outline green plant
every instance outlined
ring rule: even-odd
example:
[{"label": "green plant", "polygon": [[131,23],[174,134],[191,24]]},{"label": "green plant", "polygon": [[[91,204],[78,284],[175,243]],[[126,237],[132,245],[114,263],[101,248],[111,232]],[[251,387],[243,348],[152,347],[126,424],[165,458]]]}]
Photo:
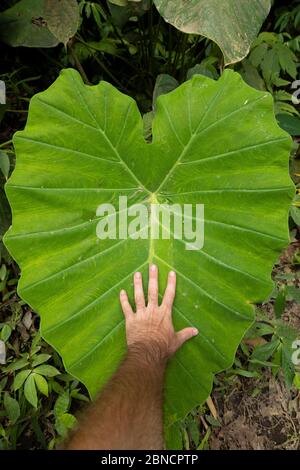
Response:
[{"label": "green plant", "polygon": [[[0,382],[0,449],[15,449],[22,441],[22,435],[26,432],[32,433],[31,437],[33,447],[53,449],[66,438],[68,430],[75,425],[76,419],[70,411],[71,405],[74,401],[78,403],[89,400],[81,391],[76,380],[68,374],[61,374],[54,378],[54,370],[56,375],[60,373],[53,366],[49,365],[38,366],[42,372],[37,375],[31,370],[26,369],[27,357],[24,353],[22,359],[15,360],[2,370],[2,378]],[[31,348],[30,354],[32,363],[41,360],[41,356],[46,356],[46,354],[37,354],[41,347],[45,347],[37,335],[34,339],[35,346]],[[40,398],[36,395],[35,386],[37,385]],[[26,375],[25,383],[20,384]],[[32,376],[32,382],[27,380]]]},{"label": "green plant", "polygon": [[[199,339],[183,347],[169,368],[166,389],[166,424],[171,424],[207,397],[211,388],[213,374],[229,366],[241,337],[253,321],[254,315],[252,304],[264,299],[272,288],[270,272],[277,255],[287,242],[286,218],[293,190],[286,168],[290,144],[288,135],[279,129],[273,117],[272,99],[268,94],[255,91],[244,84],[238,74],[226,70],[218,82],[199,75],[172,92],[158,98],[152,130],[153,139],[150,145],[143,142],[141,118],[134,102],[107,83],[91,88],[84,86],[78,74],[66,69],[52,87],[32,100],[28,123],[25,131],[14,136],[18,166],[5,188],[14,211],[13,227],[6,235],[6,245],[23,269],[18,292],[42,316],[42,334],[61,354],[70,373],[84,382],[93,396],[106,381],[116,366],[124,350],[123,320],[118,303],[118,291],[122,286],[130,291],[131,274],[138,269],[146,273],[148,262],[155,261],[159,264],[162,286],[169,268],[178,272],[178,291],[174,311],[175,325],[179,328],[191,323],[199,328]],[[106,240],[99,244],[96,235],[96,208],[102,202],[116,203],[120,194],[127,194],[131,205],[140,201],[184,203],[201,202],[205,204],[206,241],[204,251],[185,251],[185,244],[178,240]],[[47,110],[47,137],[40,130],[41,115],[45,126],[45,110]],[[211,145],[214,132],[219,133],[219,141]],[[31,157],[35,152],[40,156],[33,166]]]},{"label": "green plant", "polygon": [[281,32],[289,30],[292,28],[298,31],[300,23],[300,5],[299,0],[295,0],[294,2],[290,2],[290,4],[281,9],[279,13],[275,24],[274,29],[278,29]]},{"label": "green plant", "polygon": [[295,81],[297,74],[297,67],[298,61],[293,50],[285,40],[289,36],[285,33],[281,34],[269,33],[261,33],[252,45],[252,50],[249,57],[249,61],[253,64],[254,67],[260,67],[266,86],[271,92],[274,86],[288,85],[292,82],[288,82],[281,77],[280,74],[286,74]]},{"label": "green plant", "polygon": [[53,448],[65,438],[68,430],[75,422],[73,411],[74,407],[78,408],[83,401],[89,401],[81,385],[70,375],[65,373],[62,363],[58,355],[42,340],[38,331],[39,322],[37,316],[16,296],[16,286],[18,279],[18,273],[10,258],[6,259],[2,257],[0,291],[1,302],[0,309],[0,449],[14,449],[24,446],[28,448]]},{"label": "green plant", "polygon": [[294,90],[294,82],[297,78],[298,58],[300,50],[298,37],[293,39],[286,31],[280,34],[272,32],[262,32],[254,42],[253,42],[249,56],[236,66],[237,69],[249,85],[261,90],[267,90],[273,94],[275,113],[278,121],[281,127],[292,135],[299,135],[300,131],[300,124],[299,113],[297,103],[293,101],[292,94]]},{"label": "green plant", "polygon": [[[280,369],[282,370],[287,388],[290,389],[293,385],[296,374],[295,367],[292,361],[292,356],[293,352],[292,345],[297,338],[298,334],[297,330],[288,325],[280,319],[269,319],[262,310],[258,310],[257,320],[247,333],[241,346],[244,356],[242,361],[237,357],[235,360],[235,365],[233,369],[228,370],[227,375],[239,375],[250,378],[251,377],[258,378],[262,376],[263,369],[268,368],[272,370],[273,375],[277,375]],[[282,307],[281,292],[277,297],[275,303],[275,311],[278,317],[278,312]]]},{"label": "green plant", "polygon": [[[159,0],[140,0],[135,1],[119,0],[104,2],[93,2],[81,0],[78,5],[76,0],[21,0],[0,14],[0,22],[1,26],[0,39],[7,44],[14,46],[39,47],[54,47],[61,43],[68,47],[70,60],[80,72],[85,82],[90,82],[80,62],[93,57],[101,69],[121,88],[126,90],[106,62],[110,60],[110,56],[116,56],[140,74],[146,75],[145,79],[152,84],[154,69],[163,68],[162,58],[168,70],[160,70],[161,74],[170,70],[171,66],[174,74],[179,68],[181,74],[187,62],[189,68],[195,65],[188,62],[198,57],[190,52],[197,52],[197,46],[204,40],[199,35],[212,39],[222,50],[226,64],[238,62],[247,55],[251,43],[257,34],[270,9],[270,0],[245,0],[242,5],[236,0],[226,0],[221,4],[215,0],[188,0],[188,5],[180,0],[175,0],[170,8],[170,3]],[[129,51],[129,56],[138,55],[139,69],[124,57],[124,49]],[[158,15],[155,5],[166,21],[187,34],[183,34],[167,26]],[[90,22],[93,18],[92,32],[88,26],[88,35],[85,30],[85,22]],[[94,40],[86,40],[85,36],[95,36]],[[109,55],[103,59],[99,53]],[[121,31],[126,27],[126,32]]]}]

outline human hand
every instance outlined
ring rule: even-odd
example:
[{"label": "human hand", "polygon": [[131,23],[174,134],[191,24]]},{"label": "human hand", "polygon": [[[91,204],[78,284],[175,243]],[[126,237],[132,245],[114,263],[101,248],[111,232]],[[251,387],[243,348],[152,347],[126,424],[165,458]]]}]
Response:
[{"label": "human hand", "polygon": [[153,357],[153,355],[159,360],[163,360],[167,359],[175,353],[182,345],[185,342],[198,334],[198,329],[191,327],[185,328],[178,332],[175,332],[172,321],[172,310],[176,288],[176,276],[175,272],[171,271],[168,276],[168,281],[162,303],[158,306],[158,269],[155,265],[151,265],[149,271],[148,300],[147,307],[145,302],[141,272],[136,272],[134,276],[134,293],[136,308],[136,313],[134,313],[128,299],[127,292],[121,289],[120,296],[120,301],[125,318],[127,343],[129,350],[142,345],[146,347]]}]

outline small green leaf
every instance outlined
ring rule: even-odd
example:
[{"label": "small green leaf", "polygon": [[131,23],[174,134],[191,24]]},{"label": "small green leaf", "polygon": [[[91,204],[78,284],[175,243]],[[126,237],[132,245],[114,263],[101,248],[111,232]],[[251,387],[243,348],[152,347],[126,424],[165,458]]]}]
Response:
[{"label": "small green leaf", "polygon": [[21,388],[26,379],[29,375],[31,371],[32,370],[26,370],[19,372],[15,377],[13,385],[15,391],[16,391],[20,388]]},{"label": "small green leaf", "polygon": [[247,346],[243,341],[240,345],[240,347],[243,353],[247,358],[250,354],[249,350]]},{"label": "small green leaf", "polygon": [[4,407],[7,413],[10,420],[13,424],[16,422],[20,415],[20,407],[18,401],[10,396],[7,392],[4,395]]},{"label": "small green leaf", "polygon": [[64,392],[64,390],[63,386],[60,385],[57,381],[53,380],[52,382],[51,380],[51,390],[56,392],[58,395]]},{"label": "small green leaf", "polygon": [[26,398],[28,402],[34,406],[36,409],[37,407],[38,400],[37,398],[37,394],[34,377],[33,378],[33,374],[30,374],[26,380],[25,382],[24,389],[24,393]]},{"label": "small green leaf", "polygon": [[72,389],[70,396],[73,398],[77,398],[75,399],[83,401],[88,402],[90,401],[88,397],[85,395],[79,392],[78,389],[74,389],[73,391]]},{"label": "small green leaf", "polygon": [[198,447],[197,446],[197,450],[205,450],[209,449],[209,438],[211,434],[211,429],[209,426],[205,434],[205,435],[201,441]]},{"label": "small green leaf", "polygon": [[54,367],[50,365],[40,365],[35,368],[34,371],[35,372],[42,375],[49,377],[53,377],[59,374],[60,372]]},{"label": "small green leaf", "polygon": [[278,40],[278,36],[276,33],[272,32],[263,32],[259,34],[257,38],[253,41],[252,46],[254,48],[263,43],[265,43],[268,45],[273,47],[274,45]]},{"label": "small green leaf", "polygon": [[275,50],[273,49],[269,49],[266,53],[262,62],[261,65],[263,76],[268,86],[272,85],[271,84],[272,75],[275,75],[280,73],[280,66],[278,56]]},{"label": "small green leaf", "polygon": [[280,340],[276,338],[265,344],[256,347],[253,352],[251,356],[251,360],[254,361],[254,360],[259,361],[267,361],[274,354],[280,343]]},{"label": "small green leaf", "polygon": [[10,161],[8,155],[4,152],[0,150],[0,169],[5,178],[7,179],[9,175],[10,165]]},{"label": "small green leaf", "polygon": [[298,337],[298,333],[297,329],[296,329],[285,322],[281,320],[277,320],[275,323],[275,332],[278,337],[282,339],[281,340],[291,344]]},{"label": "small green leaf", "polygon": [[0,266],[0,280],[3,281],[5,280],[7,273],[7,269],[5,264],[2,264],[1,268]]},{"label": "small green leaf", "polygon": [[292,359],[293,350],[292,350],[290,342],[284,341],[282,347],[282,361],[281,365],[283,370],[285,380],[288,390],[292,387],[294,379],[295,373],[295,368]]},{"label": "small green leaf", "polygon": [[294,379],[293,383],[295,387],[299,390],[300,390],[300,374],[298,373],[296,373]]},{"label": "small green leaf", "polygon": [[[1,392],[5,389],[8,379],[7,375],[5,378],[4,376],[4,378],[0,380],[0,392]],[[0,363],[1,365],[1,361]]]},{"label": "small green leaf", "polygon": [[56,401],[55,405],[54,406],[54,413],[56,417],[58,417],[62,415],[68,411],[70,404],[70,400],[69,393],[66,391],[60,395]]},{"label": "small green leaf", "polygon": [[300,118],[296,117],[297,116],[292,116],[288,114],[277,114],[276,118],[280,126],[281,127],[292,136],[296,136],[300,135]]},{"label": "small green leaf", "polygon": [[109,54],[112,55],[116,55],[117,51],[116,41],[112,40],[114,39],[105,38],[98,41],[91,41],[87,42],[87,46],[88,45],[93,49],[100,52],[104,52]]},{"label": "small green leaf", "polygon": [[66,413],[61,415],[56,419],[55,426],[57,431],[62,437],[66,437],[67,433],[71,429],[75,426],[77,422],[76,417],[68,413]]},{"label": "small green leaf", "polygon": [[208,422],[210,424],[214,427],[220,427],[221,425],[220,421],[216,419],[213,416],[207,415],[206,414],[205,418]]},{"label": "small green leaf", "polygon": [[[190,68],[187,72],[187,80],[191,79],[194,75],[198,74],[206,76],[212,79],[218,79],[219,75],[216,69],[213,64],[215,60],[219,60],[218,59],[209,57],[209,58],[203,60],[200,64],[196,64],[194,67]],[[213,59],[211,60],[206,60],[208,59]]]},{"label": "small green leaf", "polygon": [[293,205],[292,205],[290,210],[290,214],[296,225],[298,225],[300,228],[300,208]]},{"label": "small green leaf", "polygon": [[33,359],[32,363],[32,367],[35,367],[45,362],[49,359],[50,359],[51,355],[47,354],[39,354]]},{"label": "small green leaf", "polygon": [[5,324],[2,329],[1,332],[1,340],[5,342],[8,340],[11,334],[12,330],[10,326],[6,324]]},{"label": "small green leaf", "polygon": [[233,369],[234,374],[236,374],[244,377],[251,378],[255,378],[259,377],[259,376],[258,372],[245,370],[243,369]]},{"label": "small green leaf", "polygon": [[256,68],[260,65],[268,49],[268,45],[266,43],[262,43],[255,47],[254,47],[250,54],[249,59],[253,66]]},{"label": "small green leaf", "polygon": [[297,74],[296,62],[295,61],[297,60],[292,51],[284,44],[280,44],[280,42],[277,46],[278,55],[279,59],[280,65],[284,72],[287,72],[291,77],[295,79]]},{"label": "small green leaf", "polygon": [[198,424],[191,416],[191,419],[189,419],[187,428],[188,432],[189,435],[197,447],[200,439],[200,433]]},{"label": "small green leaf", "polygon": [[29,362],[27,358],[28,357],[24,357],[20,359],[14,362],[13,362],[6,367],[6,371],[9,372],[18,370],[28,365],[29,363]]},{"label": "small green leaf", "polygon": [[65,413],[59,417],[60,421],[69,429],[73,427],[76,423],[77,422],[76,417],[69,413]]},{"label": "small green leaf", "polygon": [[242,63],[242,67],[240,71],[240,73],[247,84],[259,90],[265,90],[266,88],[265,83],[263,79],[259,73],[256,67],[253,66],[250,61],[245,59]]},{"label": "small green leaf", "polygon": [[46,380],[42,375],[34,373],[32,373],[32,375],[34,378],[37,388],[43,395],[48,396],[48,384]]},{"label": "small green leaf", "polygon": [[274,305],[274,309],[276,318],[280,318],[282,315],[284,311],[286,303],[286,290],[284,286],[279,292],[275,300]]},{"label": "small green leaf", "polygon": [[251,339],[267,335],[275,333],[274,332],[274,326],[272,325],[260,322],[255,322],[247,332],[245,336],[245,338]]},{"label": "small green leaf", "polygon": [[294,286],[287,286],[287,289],[286,287],[288,297],[293,300],[299,304],[300,304],[300,289]]},{"label": "small green leaf", "polygon": [[263,361],[256,359],[251,359],[248,361],[252,364],[256,364],[264,367],[276,367],[276,364],[270,361]]},{"label": "small green leaf", "polygon": [[175,78],[168,74],[159,74],[156,79],[156,80],[153,93],[153,107],[155,110],[156,101],[158,97],[167,93],[168,93],[178,87],[179,85],[178,81]]}]

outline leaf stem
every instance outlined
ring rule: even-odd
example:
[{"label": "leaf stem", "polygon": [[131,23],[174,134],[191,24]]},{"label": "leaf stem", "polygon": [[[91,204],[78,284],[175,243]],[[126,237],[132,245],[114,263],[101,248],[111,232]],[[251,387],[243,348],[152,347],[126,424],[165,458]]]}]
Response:
[{"label": "leaf stem", "polygon": [[114,76],[106,66],[99,58],[100,57],[95,56],[94,59],[107,75],[116,83],[118,87],[127,93],[129,93],[128,89]]},{"label": "leaf stem", "polygon": [[150,75],[152,72],[152,68],[153,48],[153,0],[150,0],[149,20],[148,32],[149,42],[149,48],[148,46],[149,52],[149,69]]},{"label": "leaf stem", "polygon": [[69,42],[68,45],[71,55],[80,74],[83,80],[87,85],[91,85],[91,83],[88,78],[84,70],[82,65],[79,60],[77,55],[73,47],[72,43]]},{"label": "leaf stem", "polygon": [[9,140],[5,142],[1,144],[0,143],[0,148],[4,147],[11,144],[12,142],[12,140]]}]

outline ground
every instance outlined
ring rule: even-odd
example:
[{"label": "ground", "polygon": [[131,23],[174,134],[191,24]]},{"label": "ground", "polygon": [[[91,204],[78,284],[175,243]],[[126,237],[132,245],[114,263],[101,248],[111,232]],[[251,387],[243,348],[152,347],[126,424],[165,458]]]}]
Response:
[{"label": "ground", "polygon": [[[300,395],[294,391],[288,392],[282,377],[276,378],[268,371],[262,380],[257,381],[252,379],[240,378],[232,389],[228,390],[225,397],[216,392],[212,395],[222,426],[214,429],[209,442],[211,450],[227,449],[236,450],[271,450],[276,449],[293,450],[300,449]],[[253,391],[258,387],[262,390],[258,396],[253,396]]]},{"label": "ground", "polygon": [[[209,448],[213,450],[224,449],[273,450],[271,449],[300,450],[300,391],[293,388],[289,391],[286,386],[282,374],[274,378],[270,370],[266,369],[263,375],[258,379],[235,376],[234,381],[225,393],[215,390],[212,397],[221,426],[214,428],[209,440]],[[299,243],[296,239],[282,255],[279,263],[274,270],[274,279],[279,274],[295,274],[293,285],[299,287],[299,266],[294,264],[294,258],[299,249]],[[295,302],[287,302],[282,319],[300,331],[300,305]],[[268,302],[260,307],[267,313],[271,319],[274,315],[273,302]]]}]

